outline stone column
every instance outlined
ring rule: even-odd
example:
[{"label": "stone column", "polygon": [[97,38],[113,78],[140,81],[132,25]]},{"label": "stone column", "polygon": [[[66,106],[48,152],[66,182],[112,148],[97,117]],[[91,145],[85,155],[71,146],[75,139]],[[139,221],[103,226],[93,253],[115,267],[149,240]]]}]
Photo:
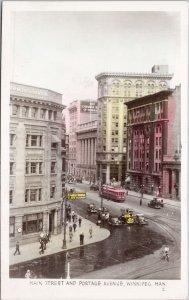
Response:
[{"label": "stone column", "polygon": [[88,139],[88,164],[91,169],[91,141],[92,140]]},{"label": "stone column", "polygon": [[58,211],[56,208],[54,215],[54,234],[57,234],[58,224],[57,225],[58,215]]},{"label": "stone column", "polygon": [[176,177],[175,170],[172,170],[172,186],[171,191],[173,199],[174,198],[176,198],[176,191],[174,186],[176,182]]},{"label": "stone column", "polygon": [[85,138],[85,165],[87,165],[87,156],[88,158],[87,151],[87,140]]},{"label": "stone column", "polygon": [[94,164],[94,138],[92,138],[91,141],[91,150],[90,154],[91,158],[91,166],[95,165]]},{"label": "stone column", "polygon": [[106,183],[109,184],[110,184],[110,166],[111,165],[107,164],[106,175]]}]

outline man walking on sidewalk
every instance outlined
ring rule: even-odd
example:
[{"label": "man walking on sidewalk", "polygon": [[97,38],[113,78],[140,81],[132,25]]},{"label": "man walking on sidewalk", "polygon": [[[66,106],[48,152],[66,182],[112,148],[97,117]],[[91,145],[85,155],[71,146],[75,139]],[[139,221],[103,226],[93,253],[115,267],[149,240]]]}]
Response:
[{"label": "man walking on sidewalk", "polygon": [[19,245],[19,241],[17,239],[16,244],[16,248],[14,254],[15,255],[18,251],[18,255],[20,255]]},{"label": "man walking on sidewalk", "polygon": [[84,235],[83,231],[80,235],[80,245],[83,245],[84,243]]},{"label": "man walking on sidewalk", "polygon": [[82,220],[80,216],[78,220],[79,224],[79,227],[81,227],[81,224]]},{"label": "man walking on sidewalk", "polygon": [[75,222],[73,225],[74,232],[75,232],[77,225]]},{"label": "man walking on sidewalk", "polygon": [[90,224],[89,233],[90,238],[92,238],[92,232],[93,234],[92,227]]}]

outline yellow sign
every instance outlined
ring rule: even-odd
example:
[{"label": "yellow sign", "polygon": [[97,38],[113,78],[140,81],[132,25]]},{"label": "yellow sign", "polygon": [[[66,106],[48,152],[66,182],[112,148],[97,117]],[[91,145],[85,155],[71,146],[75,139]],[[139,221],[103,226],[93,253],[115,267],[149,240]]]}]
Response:
[{"label": "yellow sign", "polygon": [[86,193],[80,192],[76,193],[68,194],[68,200],[84,199],[86,199]]}]

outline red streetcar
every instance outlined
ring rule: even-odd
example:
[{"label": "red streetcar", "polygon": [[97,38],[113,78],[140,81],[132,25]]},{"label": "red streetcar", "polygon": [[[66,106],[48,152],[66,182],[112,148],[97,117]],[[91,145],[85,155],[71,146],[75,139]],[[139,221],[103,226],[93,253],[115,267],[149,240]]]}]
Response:
[{"label": "red streetcar", "polygon": [[109,200],[112,200],[117,202],[121,202],[125,201],[126,197],[126,191],[124,189],[115,187],[108,185],[102,185],[99,192],[100,196]]}]

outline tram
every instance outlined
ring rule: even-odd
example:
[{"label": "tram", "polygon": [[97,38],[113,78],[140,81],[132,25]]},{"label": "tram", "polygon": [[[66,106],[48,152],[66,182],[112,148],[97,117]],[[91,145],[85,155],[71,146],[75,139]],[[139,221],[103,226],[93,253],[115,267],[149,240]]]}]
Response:
[{"label": "tram", "polygon": [[122,202],[126,200],[126,191],[124,189],[115,187],[108,185],[102,185],[99,191],[99,195],[104,198],[117,202]]}]

